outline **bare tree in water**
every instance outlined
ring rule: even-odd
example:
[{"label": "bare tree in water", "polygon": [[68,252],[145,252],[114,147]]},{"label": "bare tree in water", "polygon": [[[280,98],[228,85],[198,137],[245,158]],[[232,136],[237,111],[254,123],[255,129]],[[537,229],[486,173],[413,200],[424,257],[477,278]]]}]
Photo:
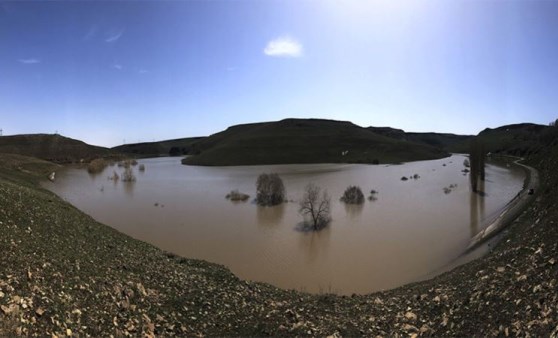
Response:
[{"label": "bare tree in water", "polygon": [[331,207],[330,209],[331,200],[325,189],[322,193],[321,188],[310,182],[305,188],[304,196],[299,205],[299,211],[304,217],[309,219],[314,230],[318,230],[326,226],[330,219]]}]

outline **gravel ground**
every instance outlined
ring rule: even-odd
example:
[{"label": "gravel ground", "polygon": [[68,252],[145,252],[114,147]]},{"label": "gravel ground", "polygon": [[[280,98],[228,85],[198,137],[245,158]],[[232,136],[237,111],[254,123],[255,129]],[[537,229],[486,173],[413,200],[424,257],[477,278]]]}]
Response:
[{"label": "gravel ground", "polygon": [[266,284],[242,281],[222,266],[202,261],[178,257],[131,238],[97,222],[53,194],[38,187],[34,171],[44,175],[49,168],[44,162],[39,166],[10,165],[0,155],[0,253],[0,336],[19,334],[29,336],[99,336],[222,335],[261,336],[266,335],[377,336],[558,336],[558,212],[554,206],[558,197],[558,149],[552,149],[544,156],[530,159],[529,164],[539,169],[542,186],[534,202],[506,231],[503,239],[490,254],[432,279],[384,292],[355,296],[314,295],[280,289]]}]

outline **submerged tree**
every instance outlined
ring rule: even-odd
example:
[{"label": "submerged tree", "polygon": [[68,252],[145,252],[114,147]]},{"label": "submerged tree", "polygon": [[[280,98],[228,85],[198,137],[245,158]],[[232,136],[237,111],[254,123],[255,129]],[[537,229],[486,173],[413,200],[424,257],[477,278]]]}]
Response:
[{"label": "submerged tree", "polygon": [[473,192],[477,192],[479,180],[484,181],[485,179],[485,162],[486,154],[484,146],[478,139],[474,139],[471,143],[469,159],[470,167],[470,179],[471,187]]},{"label": "submerged tree", "polygon": [[322,193],[321,188],[310,182],[305,188],[303,197],[299,205],[299,211],[304,217],[309,219],[314,230],[318,230],[324,227],[330,220],[331,207],[330,209],[331,200],[325,189]]},{"label": "submerged tree", "polygon": [[265,206],[271,206],[279,204],[284,201],[285,191],[284,185],[282,180],[277,173],[272,173],[270,174],[264,173],[258,177],[256,184],[257,193],[256,200],[257,204]]}]

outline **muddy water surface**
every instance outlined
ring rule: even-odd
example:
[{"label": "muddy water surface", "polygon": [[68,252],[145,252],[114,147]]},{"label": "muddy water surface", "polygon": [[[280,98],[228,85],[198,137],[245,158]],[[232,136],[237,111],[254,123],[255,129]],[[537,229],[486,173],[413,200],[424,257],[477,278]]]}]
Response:
[{"label": "muddy water surface", "polygon": [[[129,235],[185,257],[197,258],[225,265],[240,278],[266,282],[284,288],[292,288],[311,292],[364,293],[391,288],[415,281],[449,263],[462,253],[472,237],[512,199],[522,187],[524,175],[522,169],[488,164],[483,197],[470,192],[467,176],[462,173],[464,156],[455,155],[441,160],[415,162],[399,165],[347,165],[337,164],[213,167],[183,166],[178,157],[139,160],[147,167],[145,173],[134,169],[137,181],[133,183],[113,182],[107,179],[114,170],[120,172],[123,168],[109,167],[102,173],[92,176],[83,169],[67,169],[58,173],[56,183],[44,183],[47,187],[96,219]],[[332,223],[323,231],[306,233],[295,230],[301,219],[297,202],[302,196],[304,187],[309,181],[327,189],[332,198]],[[277,172],[283,178],[290,202],[274,207],[259,207],[250,202],[231,203],[224,197],[230,190],[237,189],[254,197],[256,177],[263,172]],[[367,197],[371,188],[378,191],[377,200],[358,206],[348,206],[338,201],[347,185],[359,185]],[[410,176],[417,173],[420,179],[401,180],[402,176]],[[446,194],[443,189],[453,184],[458,185]]]}]

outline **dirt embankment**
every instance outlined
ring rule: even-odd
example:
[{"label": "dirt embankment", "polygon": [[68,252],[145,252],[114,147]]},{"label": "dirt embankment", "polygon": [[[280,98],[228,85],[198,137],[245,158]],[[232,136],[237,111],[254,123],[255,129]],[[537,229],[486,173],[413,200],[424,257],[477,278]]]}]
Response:
[{"label": "dirt embankment", "polygon": [[297,335],[380,335],[384,336],[407,335],[459,336],[522,335],[549,336],[558,334],[558,212],[556,208],[558,178],[555,169],[558,165],[558,150],[547,156],[531,160],[530,165],[539,168],[542,185],[531,207],[506,229],[507,234],[491,254],[432,279],[384,292],[350,297],[330,295],[313,295],[279,289],[269,285],[240,280],[222,266],[174,256],[145,243],[130,238],[92,219],[53,194],[30,183],[32,179],[15,169],[0,170],[0,251],[3,255],[0,261],[0,334],[105,336],[110,335]]}]

